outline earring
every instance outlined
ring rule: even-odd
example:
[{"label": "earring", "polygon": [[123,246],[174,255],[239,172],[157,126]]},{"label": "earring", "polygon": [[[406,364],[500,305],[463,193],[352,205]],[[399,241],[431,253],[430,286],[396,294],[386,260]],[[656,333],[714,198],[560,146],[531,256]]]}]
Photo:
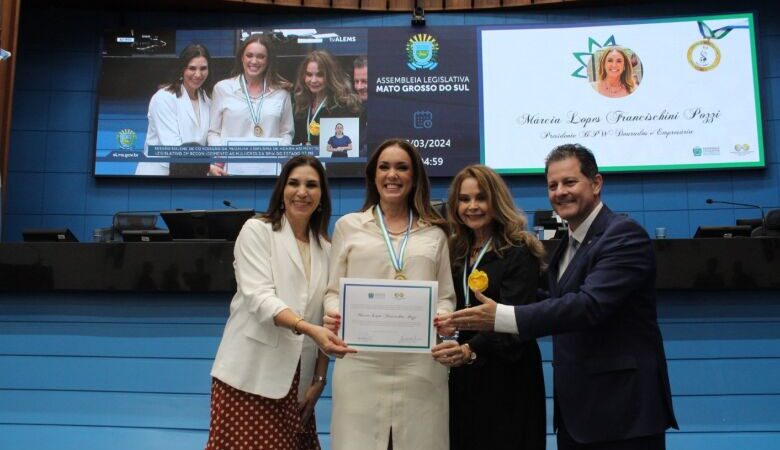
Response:
[{"label": "earring", "polygon": [[320,212],[322,211],[322,204],[320,203],[317,208],[317,211]]},{"label": "earring", "polygon": [[282,203],[280,207],[280,210],[283,211],[284,211],[285,207],[284,203]]}]

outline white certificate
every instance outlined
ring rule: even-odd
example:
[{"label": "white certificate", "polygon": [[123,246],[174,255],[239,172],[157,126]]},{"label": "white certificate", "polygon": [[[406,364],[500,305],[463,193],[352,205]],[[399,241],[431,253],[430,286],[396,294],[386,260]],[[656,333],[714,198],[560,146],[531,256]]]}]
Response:
[{"label": "white certificate", "polygon": [[438,297],[438,283],[433,281],[342,278],[340,282],[341,303],[341,313],[342,317],[340,335],[349,346],[360,350],[389,352],[428,353],[435,344],[435,329],[433,325],[436,301]]}]

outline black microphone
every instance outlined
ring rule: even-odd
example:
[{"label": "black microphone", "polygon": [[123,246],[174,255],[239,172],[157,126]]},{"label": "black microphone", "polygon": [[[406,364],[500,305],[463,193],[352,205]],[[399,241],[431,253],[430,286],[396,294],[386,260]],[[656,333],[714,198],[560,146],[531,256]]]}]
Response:
[{"label": "black microphone", "polygon": [[716,200],[709,198],[704,201],[708,204],[725,204],[730,205],[750,207],[759,209],[761,216],[763,222],[764,216],[764,212],[763,208],[759,205],[733,202]]},{"label": "black microphone", "polygon": [[230,208],[234,209],[238,209],[237,207],[232,204],[233,203],[228,200],[223,200],[222,204]]}]

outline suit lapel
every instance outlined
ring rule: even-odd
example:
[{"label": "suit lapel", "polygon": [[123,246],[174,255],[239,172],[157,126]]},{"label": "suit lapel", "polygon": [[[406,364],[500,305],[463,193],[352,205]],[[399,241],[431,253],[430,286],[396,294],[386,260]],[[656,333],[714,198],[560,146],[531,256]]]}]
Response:
[{"label": "suit lapel", "polygon": [[[591,225],[583,240],[580,244],[574,256],[569,263],[566,270],[557,281],[557,286],[565,286],[574,273],[576,268],[583,264],[587,259],[587,255],[595,242],[596,243],[605,230],[610,218],[613,214],[606,206],[603,206]],[[558,246],[565,249],[568,244],[568,234],[567,239]]]},{"label": "suit lapel", "polygon": [[309,282],[309,294],[311,295],[316,291],[315,287],[323,270],[322,263],[323,259],[322,254],[325,250],[321,247],[319,238],[310,231],[310,253],[311,259],[310,266],[311,270]]},{"label": "suit lapel", "polygon": [[305,274],[302,261],[292,228],[286,218],[282,218],[282,242],[290,258],[299,271],[301,276],[305,278]]},{"label": "suit lapel", "polygon": [[560,261],[568,244],[568,232],[565,237],[560,241],[554,252],[549,264],[548,277],[548,284],[552,292],[557,289]]},{"label": "suit lapel", "polygon": [[[187,92],[183,85],[180,87],[182,95],[177,100],[181,102],[181,106],[187,114],[192,124],[197,124],[198,122],[193,108],[192,103]],[[199,97],[199,103],[200,101],[200,95]]]}]

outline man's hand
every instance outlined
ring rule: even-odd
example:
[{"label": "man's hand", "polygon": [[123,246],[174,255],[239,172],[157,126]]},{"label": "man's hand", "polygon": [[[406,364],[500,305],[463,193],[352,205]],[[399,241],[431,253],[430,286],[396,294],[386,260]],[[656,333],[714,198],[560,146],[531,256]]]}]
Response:
[{"label": "man's hand", "polygon": [[442,315],[436,323],[437,327],[453,327],[457,330],[469,330],[490,331],[494,330],[497,305],[495,301],[485,296],[480,292],[476,292],[474,297],[482,303],[481,305],[464,309],[448,314]]},{"label": "man's hand", "polygon": [[437,345],[432,348],[432,355],[436,361],[448,367],[458,367],[468,362],[468,355],[464,352],[463,347],[453,340],[448,340]]}]

